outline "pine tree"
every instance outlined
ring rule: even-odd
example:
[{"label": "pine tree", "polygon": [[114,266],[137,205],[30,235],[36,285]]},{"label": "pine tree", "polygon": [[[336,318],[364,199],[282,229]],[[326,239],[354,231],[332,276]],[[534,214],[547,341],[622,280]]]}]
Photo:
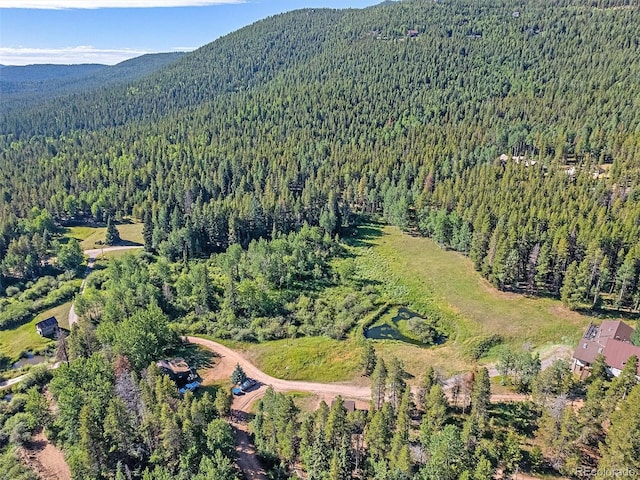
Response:
[{"label": "pine tree", "polygon": [[391,431],[385,415],[382,410],[376,410],[374,413],[366,431],[365,436],[368,447],[369,455],[374,459],[378,460],[386,457],[389,448],[390,434]]},{"label": "pine tree", "polygon": [[310,456],[310,462],[307,468],[308,480],[326,480],[326,474],[330,467],[329,451],[325,441],[323,432],[319,431],[313,444],[312,448],[312,452]]},{"label": "pine tree", "polygon": [[144,248],[146,252],[153,252],[153,234],[154,228],[152,216],[151,211],[147,210],[144,215],[143,224],[143,231],[142,231],[144,242]]},{"label": "pine tree", "polygon": [[597,380],[608,381],[610,378],[610,376],[604,355],[599,353],[595,358],[591,366],[591,370],[588,379],[589,382],[593,382]]},{"label": "pine tree", "polygon": [[406,471],[405,466],[400,466],[398,462],[401,460],[402,452],[403,448],[409,444],[409,435],[411,423],[411,419],[410,415],[411,411],[411,390],[407,388],[403,394],[397,414],[396,429],[391,442],[391,447],[389,455],[389,460],[391,468],[395,468]]},{"label": "pine tree", "polygon": [[599,465],[599,470],[605,473],[604,478],[620,478],[614,473],[628,471],[640,472],[640,436],[640,385],[636,385],[631,391],[628,397],[620,403],[619,409],[611,415],[611,425],[608,432],[605,444],[601,446],[602,459]]},{"label": "pine tree", "polygon": [[325,427],[325,434],[326,442],[329,448],[337,448],[341,441],[342,437],[349,433],[346,415],[346,411],[342,397],[338,396],[332,403]]},{"label": "pine tree", "polygon": [[230,393],[226,389],[222,388],[217,388],[215,396],[215,406],[216,410],[221,417],[228,417],[230,413],[233,399]]},{"label": "pine tree", "polygon": [[113,221],[111,216],[109,216],[107,221],[107,225],[105,237],[105,245],[114,245],[120,241],[120,236],[118,231]]},{"label": "pine tree", "polygon": [[375,369],[377,363],[377,359],[375,351],[371,341],[365,340],[364,345],[364,349],[361,364],[364,376],[371,376]]},{"label": "pine tree", "polygon": [[372,376],[372,399],[374,407],[378,410],[381,409],[383,403],[386,397],[387,371],[385,363],[383,359],[378,359],[375,369]]},{"label": "pine tree", "polygon": [[604,415],[603,400],[606,395],[606,389],[605,382],[599,378],[591,382],[587,388],[586,399],[583,406],[579,411],[579,422],[581,429],[580,438],[583,443],[590,445],[595,445],[604,432],[602,426]]},{"label": "pine tree", "polygon": [[232,374],[231,379],[232,383],[235,384],[242,384],[247,378],[247,376],[242,367],[238,362]]},{"label": "pine tree", "polygon": [[447,425],[442,431],[437,433],[430,439],[428,448],[430,456],[427,463],[421,472],[422,478],[426,479],[457,480],[460,473],[465,470],[468,461],[463,442],[462,442],[459,429],[453,425]]},{"label": "pine tree", "polygon": [[420,429],[420,441],[424,448],[428,447],[430,441],[433,434],[441,430],[447,419],[447,415],[448,403],[441,385],[437,383],[431,388],[426,402],[427,408],[422,418]]},{"label": "pine tree", "polygon": [[506,476],[508,476],[512,473],[517,472],[523,457],[521,452],[519,438],[513,431],[509,431],[505,440],[502,455],[503,471]]},{"label": "pine tree", "polygon": [[396,357],[392,357],[390,364],[388,378],[388,385],[389,399],[394,408],[397,409],[404,391],[406,387],[406,383],[404,379],[405,373],[403,363]]},{"label": "pine tree", "polygon": [[472,406],[471,411],[471,415],[477,417],[480,430],[483,433],[488,421],[488,408],[490,404],[491,392],[491,386],[489,374],[487,369],[483,367],[475,374],[471,401]]},{"label": "pine tree", "polygon": [[428,397],[430,391],[433,386],[438,382],[438,378],[437,374],[432,366],[430,366],[423,375],[421,384],[418,392],[418,396],[417,403],[423,412],[427,410],[427,405],[426,401]]}]

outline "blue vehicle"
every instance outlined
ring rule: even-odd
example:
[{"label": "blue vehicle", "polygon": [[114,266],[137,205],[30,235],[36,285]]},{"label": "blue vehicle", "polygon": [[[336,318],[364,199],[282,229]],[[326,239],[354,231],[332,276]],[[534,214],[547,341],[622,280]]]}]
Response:
[{"label": "blue vehicle", "polygon": [[179,390],[179,394],[180,393],[184,395],[187,391],[191,391],[192,392],[197,389],[200,385],[200,382],[196,381],[189,383]]},{"label": "blue vehicle", "polygon": [[237,386],[232,389],[232,394],[238,396],[240,396],[244,394],[244,393],[240,387],[238,386]]},{"label": "blue vehicle", "polygon": [[232,394],[238,396],[243,395],[248,392],[252,390],[258,383],[255,379],[247,378],[243,383],[236,387],[232,388]]}]

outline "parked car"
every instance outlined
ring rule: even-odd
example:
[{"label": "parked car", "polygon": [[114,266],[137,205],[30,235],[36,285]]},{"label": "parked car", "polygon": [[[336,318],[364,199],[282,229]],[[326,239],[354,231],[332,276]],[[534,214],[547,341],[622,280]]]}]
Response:
[{"label": "parked car", "polygon": [[259,385],[257,381],[248,377],[243,383],[232,388],[232,394],[238,396],[242,395],[254,389],[258,385]]},{"label": "parked car", "polygon": [[244,393],[240,387],[239,386],[235,386],[237,387],[232,388],[232,394],[238,396],[244,395]]},{"label": "parked car", "polygon": [[248,378],[240,385],[240,389],[245,393],[252,390],[258,383],[255,379]]},{"label": "parked car", "polygon": [[179,390],[180,394],[184,394],[188,391],[192,391],[192,392],[200,386],[200,382],[196,381],[189,383]]}]

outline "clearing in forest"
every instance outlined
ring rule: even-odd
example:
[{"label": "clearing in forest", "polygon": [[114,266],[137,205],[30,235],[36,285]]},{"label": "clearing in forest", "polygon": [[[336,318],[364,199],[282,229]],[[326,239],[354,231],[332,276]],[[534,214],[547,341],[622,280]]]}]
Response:
[{"label": "clearing in forest", "polygon": [[[105,237],[106,227],[80,226],[74,226],[72,227],[67,227],[65,235],[69,237],[73,237],[80,241],[81,248],[84,250],[99,248],[104,245],[95,242],[103,242]],[[145,242],[142,235],[143,223],[124,223],[116,226],[121,238],[122,244],[141,245]]]},{"label": "clearing in forest", "polygon": [[430,239],[406,234],[392,226],[366,225],[366,240],[357,237],[351,242],[360,262],[375,276],[394,287],[390,294],[391,299],[421,313],[430,313],[439,316],[450,332],[449,338],[444,345],[428,348],[419,348],[397,342],[377,342],[376,349],[404,358],[409,365],[427,361],[451,371],[467,367],[472,362],[468,353],[472,346],[493,335],[501,336],[505,344],[516,349],[528,344],[535,348],[553,345],[575,345],[591,318],[569,310],[559,300],[532,297],[499,291],[474,270],[471,260],[457,252],[444,250]]},{"label": "clearing in forest", "polygon": [[[418,377],[429,364],[448,374],[469,369],[474,362],[469,352],[479,343],[493,335],[499,335],[506,346],[519,350],[526,344],[541,351],[543,355],[550,354],[561,345],[575,345],[591,318],[565,308],[560,301],[547,298],[535,298],[499,291],[477,273],[468,258],[458,253],[442,249],[430,239],[408,235],[393,227],[369,223],[360,227],[354,235],[346,239],[359,277],[378,284],[381,292],[380,305],[387,301],[391,306],[389,315],[394,316],[402,306],[427,318],[438,317],[450,333],[444,344],[426,347],[397,340],[374,340],[376,351],[384,357],[396,356],[402,359],[408,372]],[[354,337],[363,333],[357,327],[345,341],[335,341],[324,337],[267,342],[256,345],[244,344],[243,348],[258,366],[271,375],[282,378],[324,381],[352,380],[359,377],[358,357],[361,351],[360,342]],[[487,354],[478,363],[492,363],[496,358],[496,349],[488,350]]]}]

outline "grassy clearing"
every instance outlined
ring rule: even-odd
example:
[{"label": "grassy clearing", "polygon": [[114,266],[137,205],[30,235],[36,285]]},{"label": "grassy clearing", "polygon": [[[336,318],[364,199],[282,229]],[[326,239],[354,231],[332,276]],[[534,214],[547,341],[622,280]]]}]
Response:
[{"label": "grassy clearing", "polygon": [[[75,226],[66,228],[66,236],[75,238],[80,241],[80,244],[83,250],[98,248],[104,245],[97,244],[96,242],[104,241],[106,231],[106,227]],[[144,241],[142,234],[143,223],[133,223],[117,225],[118,231],[123,242],[142,245]]]},{"label": "grassy clearing", "polygon": [[[519,349],[527,342],[541,352],[563,345],[574,346],[591,318],[566,309],[559,301],[543,298],[530,298],[522,295],[500,292],[483,279],[474,269],[469,259],[455,252],[443,250],[429,239],[407,235],[392,226],[366,225],[359,229],[358,234],[348,239],[349,249],[357,267],[357,277],[366,282],[377,283],[381,292],[380,305],[391,304],[371,324],[390,323],[399,306],[404,306],[428,319],[439,318],[449,331],[449,337],[443,345],[426,347],[395,340],[372,340],[378,354],[387,360],[394,356],[402,359],[409,374],[419,378],[428,365],[432,365],[446,375],[470,369],[474,363],[469,356],[469,348],[472,343],[496,333],[503,337],[506,347]],[[359,381],[359,363],[361,351],[356,338],[361,334],[361,328],[356,328],[348,340],[337,341],[326,338],[304,338],[256,344],[234,344],[229,347],[243,349],[264,372],[279,378],[322,381]],[[492,349],[479,363],[494,362],[499,348]],[[400,321],[396,326],[401,333],[407,333],[405,322]]]},{"label": "grassy clearing", "polygon": [[38,321],[48,318],[54,315],[58,321],[59,326],[64,329],[69,329],[68,319],[70,310],[73,302],[72,301],[65,303],[46,311],[41,313],[36,317]]},{"label": "grassy clearing", "polygon": [[41,337],[36,331],[35,324],[42,319],[35,317],[32,321],[22,325],[15,329],[2,331],[0,337],[0,354],[4,355],[10,358],[12,363],[20,359],[22,353],[27,351],[38,352],[47,348],[52,342],[49,338]]},{"label": "grassy clearing", "polygon": [[361,357],[361,347],[352,339],[341,341],[335,340],[325,337],[305,337],[296,339],[280,340],[254,345],[245,345],[245,351],[254,363],[269,375],[279,378],[290,380],[300,380],[324,382],[335,382],[355,378],[360,372],[359,364]]},{"label": "grassy clearing", "polygon": [[41,352],[54,343],[52,339],[40,336],[36,331],[35,327],[36,323],[51,316],[55,316],[58,320],[61,328],[68,328],[68,316],[71,305],[71,301],[45,311],[39,314],[31,321],[11,330],[2,331],[0,337],[0,354],[5,355],[12,359],[12,363],[20,359],[22,352]]},{"label": "grassy clearing", "polygon": [[530,298],[522,295],[500,292],[492,286],[475,271],[469,259],[455,252],[443,250],[429,239],[407,235],[392,227],[370,225],[365,227],[366,241],[356,237],[352,249],[364,274],[387,283],[384,289],[390,300],[397,304],[402,304],[422,314],[437,314],[450,331],[449,340],[442,346],[425,349],[394,341],[376,341],[376,349],[384,356],[395,355],[403,359],[410,372],[419,373],[426,365],[431,364],[449,373],[469,368],[470,361],[466,353],[469,342],[494,334],[501,335],[509,347],[518,348],[528,342],[537,348],[552,345],[574,345],[591,318],[567,310],[559,301],[543,298]]},{"label": "grassy clearing", "polygon": [[284,395],[292,398],[295,404],[301,411],[306,412],[311,412],[315,411],[318,407],[320,401],[318,396],[312,393],[308,392],[285,392]]},{"label": "grassy clearing", "polygon": [[389,266],[407,288],[409,301],[415,302],[427,295],[443,309],[453,312],[456,322],[456,343],[464,342],[472,337],[497,333],[504,336],[509,342],[521,343],[529,341],[536,345],[574,343],[582,333],[583,329],[589,322],[589,318],[564,308],[559,301],[545,298],[530,298],[522,295],[501,292],[493,287],[475,271],[469,259],[457,253],[443,250],[430,240],[401,234],[396,228],[385,227],[381,237],[374,241],[376,250],[386,259]]}]

